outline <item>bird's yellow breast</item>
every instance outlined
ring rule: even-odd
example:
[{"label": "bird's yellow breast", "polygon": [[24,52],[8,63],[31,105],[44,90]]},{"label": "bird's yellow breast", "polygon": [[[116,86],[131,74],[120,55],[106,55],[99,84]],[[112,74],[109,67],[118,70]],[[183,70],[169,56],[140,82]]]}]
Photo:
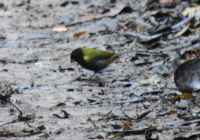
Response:
[{"label": "bird's yellow breast", "polygon": [[84,60],[87,61],[89,61],[91,59],[90,56],[84,56]]}]

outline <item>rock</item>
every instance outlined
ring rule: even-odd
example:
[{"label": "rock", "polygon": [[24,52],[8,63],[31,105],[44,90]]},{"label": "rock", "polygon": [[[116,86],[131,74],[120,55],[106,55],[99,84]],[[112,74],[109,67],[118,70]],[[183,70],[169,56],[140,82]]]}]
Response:
[{"label": "rock", "polygon": [[75,17],[76,17],[76,14],[72,12],[71,13],[67,15],[60,18],[59,23],[60,24],[69,24],[73,22]]}]

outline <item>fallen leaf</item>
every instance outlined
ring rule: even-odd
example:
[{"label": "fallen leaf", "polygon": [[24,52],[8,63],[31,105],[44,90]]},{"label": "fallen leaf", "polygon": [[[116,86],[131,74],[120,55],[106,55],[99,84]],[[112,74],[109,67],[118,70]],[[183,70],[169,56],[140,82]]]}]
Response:
[{"label": "fallen leaf", "polygon": [[107,137],[109,139],[115,138],[118,137],[123,137],[124,135],[124,133],[122,131],[121,133],[113,134]]},{"label": "fallen leaf", "polygon": [[168,115],[172,115],[177,113],[177,110],[172,110],[167,113]]},{"label": "fallen leaf", "polygon": [[126,123],[125,122],[122,126],[123,129],[126,130],[132,130],[133,128],[133,124],[130,122]]},{"label": "fallen leaf", "polygon": [[195,53],[191,53],[189,56],[190,59],[194,59],[198,57],[197,56]]},{"label": "fallen leaf", "polygon": [[173,2],[173,0],[159,0],[159,3],[165,5],[166,6],[170,6]]},{"label": "fallen leaf", "polygon": [[194,99],[195,98],[192,94],[186,93],[182,95],[179,95],[179,99],[180,98],[185,100],[193,98]]},{"label": "fallen leaf", "polygon": [[36,127],[40,130],[44,130],[45,129],[44,125],[43,125]]},{"label": "fallen leaf", "polygon": [[88,31],[84,31],[80,32],[74,35],[74,38],[77,38],[82,35],[86,33]]},{"label": "fallen leaf", "polygon": [[199,10],[200,10],[200,6],[196,6],[198,7],[189,7],[185,9],[182,13],[185,17],[186,16],[189,14],[194,13]]},{"label": "fallen leaf", "polygon": [[180,31],[174,35],[174,38],[178,37],[185,33],[188,29],[190,25],[190,22],[187,26]]},{"label": "fallen leaf", "polygon": [[60,27],[56,27],[51,30],[51,31],[56,32],[64,32],[68,30],[69,29],[64,26],[58,26]]},{"label": "fallen leaf", "polygon": [[186,93],[185,94],[176,96],[168,100],[169,102],[174,103],[179,100],[182,99],[186,100],[190,99],[194,99],[195,98],[192,94]]}]

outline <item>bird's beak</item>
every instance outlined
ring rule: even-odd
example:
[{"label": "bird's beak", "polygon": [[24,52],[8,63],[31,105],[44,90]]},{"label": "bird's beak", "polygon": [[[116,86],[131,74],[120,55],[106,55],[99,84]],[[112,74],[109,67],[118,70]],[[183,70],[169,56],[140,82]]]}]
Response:
[{"label": "bird's beak", "polygon": [[75,62],[75,60],[73,59],[71,59],[71,63]]}]

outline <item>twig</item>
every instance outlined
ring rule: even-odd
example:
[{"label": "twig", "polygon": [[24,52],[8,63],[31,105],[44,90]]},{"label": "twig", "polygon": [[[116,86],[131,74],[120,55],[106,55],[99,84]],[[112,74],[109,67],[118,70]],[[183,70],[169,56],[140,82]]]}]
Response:
[{"label": "twig", "polygon": [[122,113],[127,117],[129,121],[133,120],[133,118],[129,117],[121,108]]},{"label": "twig", "polygon": [[8,102],[14,106],[19,112],[20,114],[19,113],[18,117],[23,115],[22,111],[15,105],[9,100]]},{"label": "twig", "polygon": [[92,121],[90,117],[88,117],[88,121],[89,121],[93,124],[96,129],[97,127],[93,121]]},{"label": "twig", "polygon": [[105,121],[108,117],[112,112],[112,110],[110,110],[103,118]]}]

